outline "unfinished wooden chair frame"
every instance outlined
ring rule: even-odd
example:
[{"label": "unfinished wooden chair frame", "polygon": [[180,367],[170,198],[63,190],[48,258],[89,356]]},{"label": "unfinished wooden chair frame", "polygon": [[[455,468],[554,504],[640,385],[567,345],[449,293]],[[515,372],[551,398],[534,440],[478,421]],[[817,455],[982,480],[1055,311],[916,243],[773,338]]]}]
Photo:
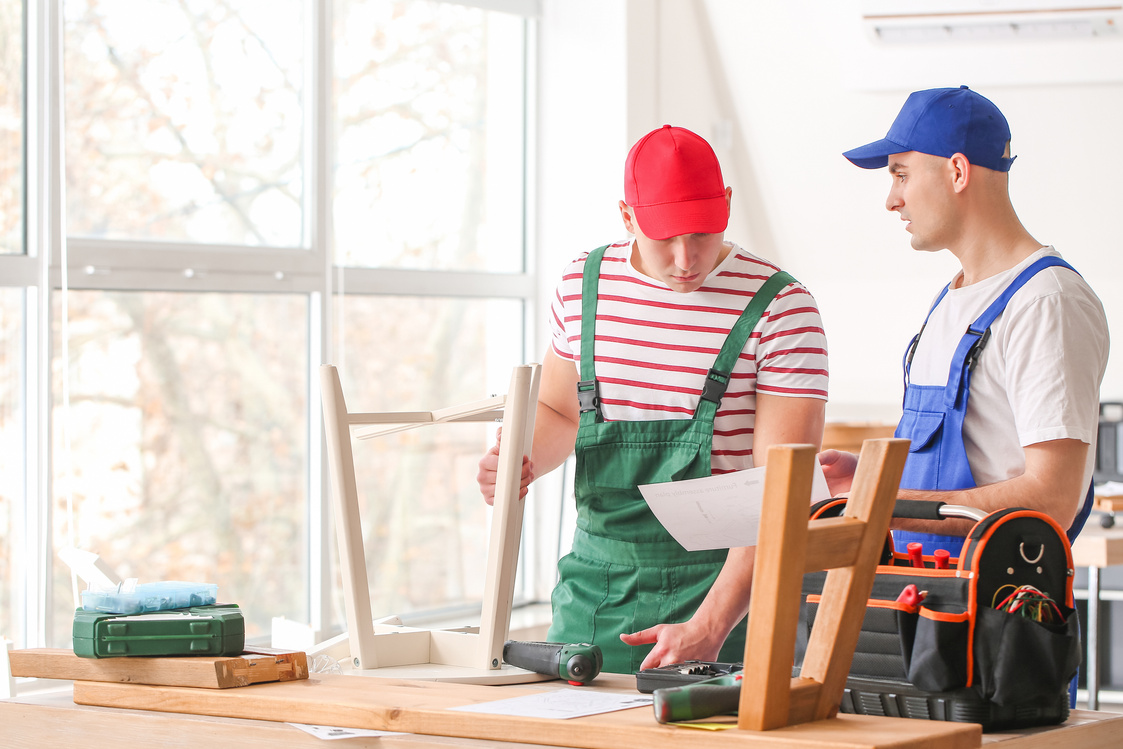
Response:
[{"label": "unfinished wooden chair frame", "polygon": [[[348,631],[314,649],[314,655],[323,652],[344,661],[350,673],[477,683],[513,683],[546,678],[503,664],[502,651],[509,630],[524,506],[519,496],[523,454],[530,453],[540,375],[540,364],[515,366],[507,394],[435,411],[362,413],[348,411],[337,370],[333,365],[321,365],[320,373],[333,513],[339,550]],[[373,621],[351,438],[366,439],[427,425],[502,419],[503,426],[480,626],[451,629],[420,629]]]},{"label": "unfinished wooden chair frame", "polygon": [[[737,727],[760,731],[831,718],[837,714],[887,531],[909,445],[908,439],[866,440],[843,516],[808,521],[813,464],[818,451],[811,445],[777,446],[769,451],[760,529],[756,557]],[[791,678],[803,574],[826,569],[828,573],[800,676]]]}]

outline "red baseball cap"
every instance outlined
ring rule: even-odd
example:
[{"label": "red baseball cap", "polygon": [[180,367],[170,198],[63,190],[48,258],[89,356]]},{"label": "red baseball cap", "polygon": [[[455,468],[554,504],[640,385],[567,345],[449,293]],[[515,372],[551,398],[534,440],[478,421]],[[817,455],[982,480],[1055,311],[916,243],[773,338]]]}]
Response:
[{"label": "red baseball cap", "polygon": [[641,138],[631,149],[625,163],[624,202],[633,209],[635,218],[645,236],[659,240],[690,233],[724,233],[728,223],[729,211],[721,169],[713,149],[703,138],[684,128],[665,125]]}]

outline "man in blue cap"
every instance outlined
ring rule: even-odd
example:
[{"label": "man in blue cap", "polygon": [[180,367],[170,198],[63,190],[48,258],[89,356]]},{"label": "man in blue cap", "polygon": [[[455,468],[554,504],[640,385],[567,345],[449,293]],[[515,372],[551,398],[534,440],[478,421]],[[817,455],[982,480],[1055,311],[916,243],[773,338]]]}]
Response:
[{"label": "man in blue cap", "polygon": [[[900,214],[915,250],[950,250],[963,268],[937,296],[925,321],[906,349],[904,409],[896,434],[912,441],[898,497],[972,506],[988,512],[1015,505],[1047,513],[1074,539],[1091,510],[1091,486],[1099,412],[1099,389],[1108,356],[1108,330],[1102,304],[1086,282],[1056,251],[1033,238],[1013,211],[1008,189],[1010,131],[1006,119],[991,101],[964,86],[911,93],[885,138],[846,152],[843,156],[865,170],[887,167],[893,181],[885,207]],[[905,552],[908,542],[921,542],[926,556],[941,547],[957,557],[972,523],[966,520],[898,521],[894,536],[898,551]],[[828,450],[820,458],[834,492],[848,491],[855,457]]]}]

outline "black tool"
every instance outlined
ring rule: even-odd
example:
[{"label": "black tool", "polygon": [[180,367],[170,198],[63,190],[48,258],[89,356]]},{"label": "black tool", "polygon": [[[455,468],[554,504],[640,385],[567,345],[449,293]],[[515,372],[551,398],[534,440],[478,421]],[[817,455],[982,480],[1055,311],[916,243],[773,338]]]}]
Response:
[{"label": "black tool", "polygon": [[642,693],[651,693],[657,689],[686,685],[743,670],[743,663],[718,662],[693,660],[676,663],[642,670],[636,673],[637,690]]},{"label": "black tool", "polygon": [[603,656],[599,647],[585,643],[574,644],[510,640],[505,642],[503,650],[503,658],[508,664],[531,671],[567,680],[574,685],[583,685],[593,680],[600,672],[603,665]]}]

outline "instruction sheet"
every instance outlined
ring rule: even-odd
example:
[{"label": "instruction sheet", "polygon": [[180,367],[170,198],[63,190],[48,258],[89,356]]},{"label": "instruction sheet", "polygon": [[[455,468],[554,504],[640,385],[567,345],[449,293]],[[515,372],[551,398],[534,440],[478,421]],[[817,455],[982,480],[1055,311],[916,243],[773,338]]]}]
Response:
[{"label": "instruction sheet", "polygon": [[[689,551],[753,546],[757,544],[764,485],[765,466],[741,471],[694,479],[638,486],[642,495],[657,519],[682,546]],[[831,497],[821,466],[815,461],[810,503]]]}]

